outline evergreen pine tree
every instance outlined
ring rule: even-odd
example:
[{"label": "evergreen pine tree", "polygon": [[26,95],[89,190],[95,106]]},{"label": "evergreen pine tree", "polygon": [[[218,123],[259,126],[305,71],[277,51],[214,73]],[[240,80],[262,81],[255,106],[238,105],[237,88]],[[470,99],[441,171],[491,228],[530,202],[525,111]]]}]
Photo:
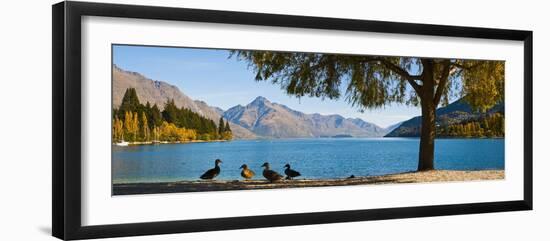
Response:
[{"label": "evergreen pine tree", "polygon": [[140,108],[140,103],[135,88],[128,88],[125,93],[120,106],[119,109],[119,117],[124,114],[128,111],[131,112],[135,112],[139,110]]},{"label": "evergreen pine tree", "polygon": [[231,132],[230,125],[229,126],[229,121],[227,121],[225,125],[224,131],[227,132]]},{"label": "evergreen pine tree", "polygon": [[220,117],[219,123],[218,126],[218,134],[221,136],[223,134],[225,127],[223,117]]},{"label": "evergreen pine tree", "polygon": [[161,125],[163,120],[162,119],[162,115],[160,110],[156,104],[155,103],[151,109],[151,126],[156,127],[157,127]]},{"label": "evergreen pine tree", "polygon": [[162,115],[163,119],[169,123],[176,123],[178,116],[179,109],[177,108],[173,99],[170,99],[165,105],[164,110],[162,113]]}]

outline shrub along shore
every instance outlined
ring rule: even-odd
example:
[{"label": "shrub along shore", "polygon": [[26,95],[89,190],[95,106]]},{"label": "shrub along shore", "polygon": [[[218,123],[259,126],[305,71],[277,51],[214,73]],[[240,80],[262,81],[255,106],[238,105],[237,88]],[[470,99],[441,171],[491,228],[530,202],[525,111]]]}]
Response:
[{"label": "shrub along shore", "polygon": [[239,190],[289,188],[304,187],[339,186],[377,184],[392,184],[415,183],[438,182],[449,182],[472,181],[494,180],[505,179],[504,170],[459,171],[449,170],[432,170],[434,171],[412,172],[375,176],[333,179],[304,179],[284,180],[277,182],[271,183],[264,179],[256,179],[247,181],[241,180],[178,181],[174,182],[144,183],[113,183],[113,195],[147,194],[210,191]]}]

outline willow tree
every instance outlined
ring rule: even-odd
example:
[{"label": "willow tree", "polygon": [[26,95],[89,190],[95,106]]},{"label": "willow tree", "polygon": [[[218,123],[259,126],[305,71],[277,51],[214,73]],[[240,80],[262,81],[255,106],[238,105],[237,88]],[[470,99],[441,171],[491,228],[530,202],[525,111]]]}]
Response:
[{"label": "willow tree", "polygon": [[231,56],[245,61],[254,69],[256,81],[269,81],[274,84],[279,84],[287,94],[299,97],[307,96],[334,99],[345,98],[351,105],[359,110],[382,108],[392,103],[402,103],[421,107],[422,117],[418,170],[422,171],[434,169],[434,145],[436,129],[436,107],[443,105],[447,105],[451,97],[464,96],[467,102],[477,111],[485,111],[503,99],[504,91],[504,61],[443,59],[406,57],[392,57],[351,55],[260,51],[232,51]]}]

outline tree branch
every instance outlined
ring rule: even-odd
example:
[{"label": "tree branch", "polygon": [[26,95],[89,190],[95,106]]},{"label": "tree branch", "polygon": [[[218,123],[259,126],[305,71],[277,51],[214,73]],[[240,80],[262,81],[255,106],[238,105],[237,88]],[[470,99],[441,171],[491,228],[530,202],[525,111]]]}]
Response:
[{"label": "tree branch", "polygon": [[447,84],[450,71],[451,64],[449,60],[446,60],[444,63],[443,70],[442,74],[438,82],[437,88],[434,97],[433,101],[436,107],[439,105],[443,91],[445,88]]},{"label": "tree branch", "polygon": [[381,59],[376,59],[379,61],[387,67],[391,69],[393,71],[400,75],[404,78],[410,80],[412,80],[421,79],[421,76],[417,75],[411,75],[405,70],[399,66],[392,63],[388,61]]},{"label": "tree branch", "polygon": [[417,79],[421,79],[421,76],[417,75],[412,75],[408,73],[409,72],[403,69],[403,68],[383,59],[378,58],[374,58],[374,60],[379,61],[379,62],[387,67],[394,72],[401,76],[408,81],[408,82],[413,88],[417,93],[420,93],[421,89],[422,86],[418,84],[415,80]]},{"label": "tree branch", "polygon": [[417,93],[420,93],[422,86],[417,83],[414,79],[407,79],[408,82],[413,88]]}]

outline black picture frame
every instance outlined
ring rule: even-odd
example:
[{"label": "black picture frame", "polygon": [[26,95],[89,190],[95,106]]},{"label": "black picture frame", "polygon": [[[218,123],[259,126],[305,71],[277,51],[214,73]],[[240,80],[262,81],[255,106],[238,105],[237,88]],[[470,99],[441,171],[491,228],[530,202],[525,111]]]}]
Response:
[{"label": "black picture frame", "polygon": [[[52,160],[53,189],[52,202],[52,235],[65,240],[192,232],[314,224],[390,219],[525,210],[532,210],[533,199],[532,178],[532,127],[533,107],[532,88],[533,58],[532,31],[496,29],[407,23],[283,15],[160,7],[81,2],[68,2],[59,2],[52,6],[52,60],[53,64],[52,77],[53,81]],[[81,132],[81,20],[82,16],[94,16],[184,21],[306,28],[336,30],[364,31],[369,32],[474,38],[524,41],[524,174],[523,199],[497,202],[471,203],[397,208],[393,208],[290,214],[157,222],[140,222],[125,224],[90,226],[82,226],[81,221]]]}]

